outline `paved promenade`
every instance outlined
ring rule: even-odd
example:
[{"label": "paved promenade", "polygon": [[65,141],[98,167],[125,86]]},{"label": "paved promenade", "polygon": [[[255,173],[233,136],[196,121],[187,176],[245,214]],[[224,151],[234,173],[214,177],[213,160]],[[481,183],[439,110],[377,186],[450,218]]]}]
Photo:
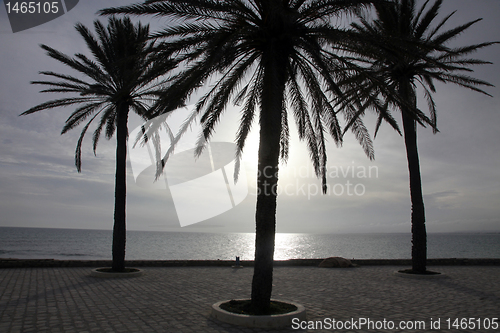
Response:
[{"label": "paved promenade", "polygon": [[[0,269],[0,332],[197,332],[267,332],[266,330],[243,328],[217,322],[209,317],[211,303],[226,299],[249,297],[253,269],[249,267],[238,269],[226,267],[173,267],[143,268],[145,274],[140,277],[124,279],[103,279],[90,277],[90,267],[68,268],[16,268]],[[500,266],[442,266],[429,268],[446,274],[447,278],[419,280],[396,276],[392,272],[403,267],[387,266],[366,266],[346,269],[331,269],[312,267],[275,267],[273,298],[296,301],[306,306],[309,321],[331,324],[333,319],[356,326],[352,329],[294,330],[290,328],[275,332],[480,332],[499,332],[500,328],[487,330],[483,328],[477,330],[478,318],[481,325],[490,323],[494,317],[500,317]],[[457,318],[474,318],[475,330],[470,326],[463,330],[448,329],[448,317],[452,322]],[[395,324],[393,331],[367,327],[369,322],[380,327],[385,319],[387,325]],[[424,330],[398,329],[402,321],[407,326],[426,324]],[[440,329],[431,330],[430,321],[440,320]],[[365,318],[365,326],[356,328]]]}]

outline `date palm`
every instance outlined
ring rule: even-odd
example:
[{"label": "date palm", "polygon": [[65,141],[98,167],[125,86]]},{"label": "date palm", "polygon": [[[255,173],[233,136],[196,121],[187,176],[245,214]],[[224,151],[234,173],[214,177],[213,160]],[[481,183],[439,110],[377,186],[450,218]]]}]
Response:
[{"label": "date palm", "polygon": [[97,119],[97,124],[92,137],[94,155],[103,129],[107,139],[111,139],[116,131],[116,154],[115,199],[112,256],[112,270],[122,272],[125,268],[126,217],[126,165],[128,130],[127,126],[129,111],[132,110],[143,118],[147,118],[148,106],[156,97],[162,82],[159,78],[173,68],[175,64],[169,60],[156,59],[154,55],[155,42],[150,40],[149,25],[133,24],[129,18],[120,19],[111,17],[106,28],[98,19],[94,23],[97,39],[90,30],[81,24],[76,24],[76,29],[84,40],[94,59],[78,53],[73,58],[45,45],[40,45],[50,57],[79,72],[79,77],[47,71],[39,72],[55,81],[33,81],[32,84],[47,86],[43,93],[69,93],[75,96],[48,101],[38,105],[21,114],[26,115],[48,109],[76,105],[76,109],[68,118],[60,134],[63,134],[85,122],[76,146],[75,163],[77,170],[81,173],[81,153],[83,140],[91,124]]},{"label": "date palm", "polygon": [[[373,1],[362,0],[172,0],[168,1],[147,1],[141,4],[102,10],[101,14],[130,14],[163,16],[169,18],[169,27],[154,36],[166,39],[165,54],[176,54],[185,60],[186,68],[170,83],[172,88],[166,90],[158,103],[157,113],[172,108],[171,101],[185,98],[211,78],[216,82],[197,103],[196,109],[201,118],[203,129],[197,154],[201,154],[204,145],[211,137],[221,116],[231,101],[241,106],[241,120],[236,136],[236,155],[239,161],[255,117],[260,122],[257,186],[255,260],[251,297],[254,311],[264,313],[268,312],[272,290],[273,261],[276,225],[276,206],[279,160],[287,158],[289,137],[288,114],[289,108],[294,116],[300,138],[306,141],[317,176],[322,178],[323,190],[326,190],[326,137],[329,133],[337,144],[342,142],[341,129],[334,108],[330,103],[340,91],[336,83],[345,59],[336,55],[332,45],[344,36],[343,31],[332,23],[342,14],[355,12]],[[371,158],[373,153],[370,139],[364,126],[358,119],[353,121],[353,130],[366,152]]]},{"label": "date palm", "polygon": [[[459,47],[449,47],[448,43],[481,19],[472,21],[448,30],[442,28],[454,13],[447,15],[437,24],[433,25],[443,1],[438,0],[428,7],[430,1],[425,1],[418,11],[415,0],[393,0],[385,3],[374,4],[376,17],[373,21],[361,14],[359,23],[353,23],[352,26],[361,42],[348,44],[347,48],[358,53],[361,61],[370,63],[369,71],[359,71],[345,83],[352,83],[352,88],[345,94],[351,96],[343,101],[345,107],[349,102],[357,102],[360,107],[357,115],[362,115],[369,106],[378,111],[377,132],[382,122],[386,121],[401,134],[396,120],[391,114],[391,109],[400,111],[401,115],[408,163],[410,188],[412,236],[412,272],[425,273],[427,256],[425,216],[419,160],[417,148],[417,123],[424,126],[428,125],[437,133],[436,116],[436,106],[432,94],[436,92],[435,82],[450,83],[488,95],[481,87],[492,85],[466,74],[473,71],[470,66],[490,63],[469,57],[471,53],[495,43],[489,42]],[[416,90],[418,86],[422,88],[429,110],[429,116],[417,108],[417,95]]]}]

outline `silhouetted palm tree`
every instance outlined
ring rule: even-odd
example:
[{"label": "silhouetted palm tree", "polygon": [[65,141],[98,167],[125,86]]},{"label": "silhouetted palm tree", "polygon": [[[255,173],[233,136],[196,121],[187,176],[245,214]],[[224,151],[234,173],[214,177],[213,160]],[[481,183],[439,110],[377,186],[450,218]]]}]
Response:
[{"label": "silhouetted palm tree", "polygon": [[[197,154],[201,153],[204,145],[211,137],[222,114],[232,99],[236,105],[242,105],[240,125],[236,135],[237,150],[236,155],[239,161],[253,122],[257,115],[260,127],[258,162],[256,222],[255,263],[251,297],[254,310],[264,314],[268,311],[272,289],[273,261],[276,225],[276,204],[279,158],[286,160],[288,153],[289,130],[288,125],[288,105],[293,112],[300,138],[306,141],[317,176],[322,178],[323,190],[326,191],[326,150],[325,137],[329,131],[337,145],[342,142],[341,129],[334,109],[330,103],[340,91],[336,84],[339,69],[344,66],[344,58],[336,56],[332,45],[344,36],[343,31],[335,25],[335,18],[345,13],[353,13],[373,1],[359,0],[173,0],[169,1],[147,1],[143,4],[102,10],[100,14],[147,14],[171,18],[169,27],[154,36],[166,38],[168,42],[164,50],[166,54],[175,53],[186,60],[186,69],[171,82],[172,89],[167,90],[161,98],[159,110],[171,108],[171,101],[188,96],[210,78],[215,78],[216,82],[197,104],[196,110],[202,115],[203,132]],[[369,157],[373,155],[371,142],[366,129],[359,120],[354,120],[354,131]]]},{"label": "silhouetted palm tree", "polygon": [[84,137],[92,122],[97,118],[98,123],[93,135],[93,145],[94,155],[103,129],[108,140],[116,133],[117,142],[116,155],[115,201],[112,254],[113,255],[112,270],[123,271],[125,267],[126,215],[126,165],[128,132],[127,123],[130,109],[146,119],[149,106],[157,96],[162,82],[158,78],[176,66],[171,60],[156,59],[153,51],[156,43],[149,39],[149,25],[133,24],[129,18],[118,19],[111,16],[106,29],[97,19],[94,24],[98,39],[83,24],[77,24],[76,29],[84,39],[94,59],[78,53],[72,58],[46,45],[40,45],[50,57],[59,61],[87,77],[89,81],[73,76],[44,71],[39,74],[58,79],[57,81],[34,81],[30,83],[48,86],[43,92],[54,93],[74,93],[77,97],[68,97],[49,101],[38,105],[21,114],[24,115],[30,114],[43,110],[72,105],[78,105],[77,109],[68,118],[61,134],[65,133],[86,121],[76,147],[75,162],[78,172],[81,172],[81,148]]},{"label": "silhouetted palm tree", "polygon": [[[412,236],[412,271],[418,273],[426,273],[426,232],[424,207],[419,160],[417,149],[416,124],[431,126],[436,134],[436,106],[432,96],[436,91],[435,82],[452,83],[484,94],[489,95],[478,87],[492,85],[484,81],[476,79],[465,74],[472,71],[469,66],[490,63],[482,60],[467,58],[471,53],[495,43],[490,42],[460,47],[448,47],[448,43],[481,19],[467,23],[446,31],[442,29],[453,13],[447,16],[436,25],[431,27],[437,16],[443,0],[438,0],[426,10],[430,1],[426,1],[417,12],[416,0],[393,0],[386,3],[375,4],[376,18],[371,21],[368,17],[361,15],[360,22],[351,24],[361,42],[345,45],[348,49],[361,55],[360,61],[368,61],[370,65],[369,71],[358,70],[356,75],[345,82],[353,85],[347,93],[351,98],[344,97],[344,106],[356,102],[359,106],[358,115],[362,115],[368,107],[374,108],[378,113],[375,136],[382,121],[386,121],[401,134],[397,122],[390,113],[391,108],[401,111],[408,164],[410,184]],[[416,86],[422,87],[428,106],[430,117],[417,108]]]}]

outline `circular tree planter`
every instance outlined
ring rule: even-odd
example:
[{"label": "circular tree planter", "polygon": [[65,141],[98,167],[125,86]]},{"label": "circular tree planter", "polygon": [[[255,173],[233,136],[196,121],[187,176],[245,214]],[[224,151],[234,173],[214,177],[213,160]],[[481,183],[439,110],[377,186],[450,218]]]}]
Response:
[{"label": "circular tree planter", "polygon": [[[223,322],[240,326],[256,328],[281,328],[289,326],[292,326],[292,319],[297,318],[301,321],[306,320],[306,311],[304,306],[293,302],[286,301],[270,300],[272,301],[290,304],[295,306],[297,309],[289,313],[272,315],[255,315],[239,314],[227,311],[221,308],[220,305],[224,303],[230,302],[230,300],[224,300],[216,303],[212,305],[211,317]],[[239,299],[235,301],[244,301],[244,299]]]},{"label": "circular tree planter", "polygon": [[427,271],[427,274],[425,274],[411,273],[410,270],[398,270],[400,271],[395,271],[394,274],[401,277],[415,279],[438,279],[446,277],[446,275],[442,273],[437,272]]},{"label": "circular tree planter", "polygon": [[143,271],[139,269],[135,268],[125,268],[125,272],[118,272],[112,271],[110,267],[106,267],[102,268],[98,268],[94,269],[90,272],[92,277],[107,278],[122,278],[137,277],[143,275]]}]

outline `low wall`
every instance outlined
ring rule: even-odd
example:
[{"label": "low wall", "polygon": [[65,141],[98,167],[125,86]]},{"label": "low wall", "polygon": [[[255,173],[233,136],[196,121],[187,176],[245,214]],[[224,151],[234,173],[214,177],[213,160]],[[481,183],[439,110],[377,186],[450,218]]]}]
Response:
[{"label": "low wall", "polygon": [[[0,259],[0,268],[19,268],[42,267],[111,267],[111,260],[65,260],[43,259]],[[178,267],[201,266],[230,266],[235,265],[235,260],[127,260],[125,264],[129,267]],[[500,258],[441,258],[437,259],[428,259],[426,263],[430,266],[441,266],[452,265],[456,266],[473,265],[500,265]],[[379,265],[406,266],[411,266],[411,259],[351,259],[352,263],[360,266]],[[289,260],[278,260],[274,261],[274,267],[285,266],[318,266],[323,259],[291,259]],[[250,267],[254,265],[254,261],[240,261],[240,265]]]}]

